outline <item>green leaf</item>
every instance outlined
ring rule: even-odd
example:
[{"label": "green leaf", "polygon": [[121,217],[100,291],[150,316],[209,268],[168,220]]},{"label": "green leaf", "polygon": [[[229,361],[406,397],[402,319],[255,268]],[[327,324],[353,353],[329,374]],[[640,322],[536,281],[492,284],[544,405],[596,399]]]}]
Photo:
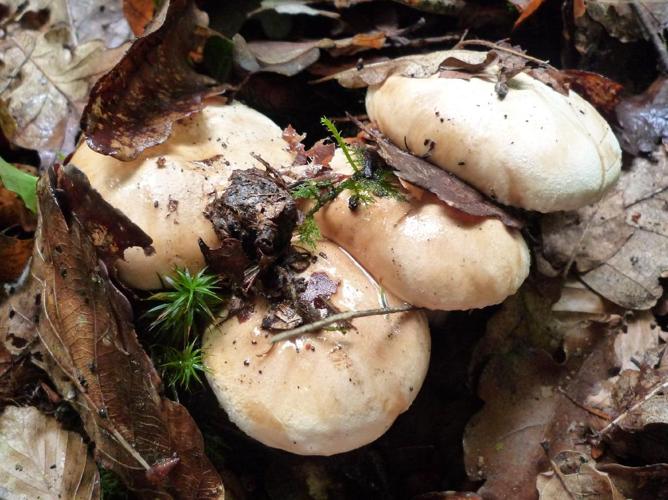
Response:
[{"label": "green leaf", "polygon": [[5,187],[9,190],[15,193],[21,198],[28,209],[34,213],[37,213],[37,199],[36,195],[37,177],[20,170],[0,157],[0,179]]}]

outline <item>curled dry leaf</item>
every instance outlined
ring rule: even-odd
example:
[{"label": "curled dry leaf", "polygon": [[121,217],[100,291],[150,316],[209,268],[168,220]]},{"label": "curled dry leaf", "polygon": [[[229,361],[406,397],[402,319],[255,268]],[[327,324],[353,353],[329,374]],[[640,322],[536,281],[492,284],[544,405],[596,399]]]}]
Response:
[{"label": "curled dry leaf", "polygon": [[119,210],[106,203],[101,195],[92,188],[85,174],[73,165],[67,165],[58,172],[58,187],[65,192],[69,209],[74,212],[90,237],[98,255],[104,260],[107,265],[112,265],[116,259],[123,257],[123,251],[132,246],[141,246],[148,255],[154,251],[151,245],[152,239]]},{"label": "curled dry leaf", "polygon": [[620,493],[608,474],[600,471],[596,468],[593,460],[584,454],[576,452],[562,452],[556,456],[552,462],[553,470],[549,472],[540,474],[537,479],[537,487],[540,500],[563,500],[591,498],[610,500],[625,500],[625,496]]},{"label": "curled dry leaf", "polygon": [[665,209],[668,198],[668,160],[662,147],[651,159],[638,157],[633,160],[629,169],[623,171],[618,184],[599,202],[576,211],[548,214],[542,218],[543,254],[556,269],[566,269],[572,262],[586,284],[608,300],[630,309],[650,309],[663,294],[659,279],[668,268],[668,213]]},{"label": "curled dry leaf", "polygon": [[287,76],[293,76],[315,63],[321,57],[321,51],[325,50],[334,57],[345,55],[351,55],[367,50],[384,48],[388,38],[399,35],[407,30],[387,28],[389,29],[358,34],[348,38],[336,39],[325,38],[317,40],[309,40],[297,42],[279,41],[254,41],[248,42],[239,34],[234,36],[234,54],[235,62],[243,69],[252,73],[261,71],[277,73]]},{"label": "curled dry leaf", "polygon": [[117,65],[95,84],[81,119],[81,126],[86,135],[88,145],[96,151],[126,161],[134,159],[147,148],[164,142],[170,134],[173,122],[202,109],[206,97],[219,94],[227,88],[209,77],[195,71],[189,58],[190,53],[201,51],[209,34],[201,33],[207,17],[189,0],[172,0],[169,5],[164,22],[161,26],[147,35],[136,40]]},{"label": "curled dry leaf", "polygon": [[613,117],[615,112],[615,108],[620,101],[622,96],[623,86],[616,82],[597,73],[582,70],[566,69],[559,72],[567,84],[571,88],[588,101],[600,112],[605,116],[609,118]]},{"label": "curled dry leaf", "polygon": [[32,499],[42,499],[46,500],[67,499],[86,500],[99,498],[100,489],[98,470],[81,436],[73,432],[64,430],[54,417],[45,416],[34,407],[7,407],[0,417],[0,493],[3,498],[9,500]]},{"label": "curled dry leaf", "polygon": [[397,75],[410,76],[416,78],[425,78],[435,74],[438,70],[444,58],[441,51],[427,54],[411,55],[389,60],[383,60],[366,64],[361,67],[357,67],[345,70],[320,79],[317,83],[335,79],[342,86],[348,88],[361,88],[381,84],[391,75]]},{"label": "curled dry leaf", "polygon": [[611,463],[599,464],[597,468],[601,471],[607,473],[612,479],[625,498],[632,498],[635,500],[656,500],[662,498],[668,490],[668,465],[664,464],[660,464],[634,467]]},{"label": "curled dry leaf", "polygon": [[[122,55],[124,47],[107,51],[105,42],[97,40],[82,41],[88,38],[87,31],[78,31],[68,13],[68,2],[63,0],[56,2],[40,2],[28,3],[28,9],[35,8],[17,16],[19,21],[32,12],[40,12],[42,7],[46,10],[47,26],[38,26],[41,30],[26,28],[19,22],[8,25],[6,35],[0,42],[0,122],[7,139],[22,147],[39,151],[45,165],[52,164],[57,153],[68,154],[73,148],[80,115],[86,103],[89,91],[97,79],[114,65]],[[83,29],[90,25],[84,16],[79,27]],[[20,2],[11,2],[13,7]]]},{"label": "curled dry leaf", "polygon": [[395,169],[395,173],[399,178],[416,185],[433,193],[442,201],[448,205],[470,215],[482,217],[493,217],[500,220],[509,227],[521,228],[523,224],[521,221],[487,199],[478,191],[464,182],[454,175],[434,165],[423,159],[406,152],[395,146],[379,132],[357,122],[358,126],[371,135],[378,148],[378,153],[388,165]]},{"label": "curled dry leaf", "polygon": [[[39,285],[43,320],[36,325],[40,340],[56,364],[47,371],[59,390],[80,414],[85,429],[95,446],[96,459],[119,475],[130,488],[138,490],[146,497],[173,495],[180,498],[220,498],[224,494],[221,480],[204,454],[202,438],[194,422],[184,408],[160,395],[160,380],[150,360],[141,347],[132,326],[131,307],[125,298],[109,281],[104,263],[98,259],[93,242],[75,212],[67,221],[58,201],[49,175],[43,175],[38,186],[40,213],[36,259],[31,272]],[[177,457],[178,463],[159,485],[151,482],[153,467]]]},{"label": "curled dry leaf", "polygon": [[620,127],[617,131],[617,135],[624,150],[634,155],[651,153],[660,142],[668,143],[668,77],[660,77],[642,94],[624,99],[619,103],[616,109],[616,114]]}]

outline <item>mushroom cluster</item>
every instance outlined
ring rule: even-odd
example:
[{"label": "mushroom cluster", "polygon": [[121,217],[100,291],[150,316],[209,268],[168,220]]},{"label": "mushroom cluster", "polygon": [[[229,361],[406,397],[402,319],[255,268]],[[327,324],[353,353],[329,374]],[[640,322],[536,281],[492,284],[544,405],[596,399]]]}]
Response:
[{"label": "mushroom cluster", "polygon": [[[207,378],[223,409],[244,432],[265,444],[298,454],[329,455],[354,449],[375,440],[412,404],[427,373],[431,341],[425,314],[419,310],[355,318],[347,326],[321,330],[274,343],[263,319],[272,305],[257,295],[246,308],[247,313],[210,325],[203,338]],[[523,72],[510,80],[511,90],[501,101],[492,82],[482,79],[454,79],[392,75],[369,89],[366,103],[369,116],[395,145],[417,155],[428,153],[429,162],[452,172],[502,203],[533,210],[544,211],[576,208],[599,197],[620,173],[620,150],[607,124],[589,104],[572,92],[565,96]],[[315,214],[323,237],[313,253],[315,259],[299,276],[308,287],[325,276],[327,306],[342,311],[374,309],[406,303],[431,310],[462,310],[498,304],[517,290],[529,273],[530,253],[521,233],[495,218],[468,215],[443,203],[430,192],[404,185],[401,199],[386,197],[353,211],[344,192]],[[229,186],[232,171],[258,167],[258,156],[279,169],[289,169],[295,157],[276,123],[242,104],[211,101],[201,112],[177,123],[165,144],[148,149],[134,161],[123,162],[99,154],[82,144],[70,161],[87,173],[91,183],[111,204],[125,212],[154,239],[154,255],[128,251],[119,266],[120,279],[138,289],[156,289],[177,264],[194,272],[206,266],[197,240],[215,248],[220,241],[204,210]],[[329,164],[334,173],[349,175],[353,172],[339,149]],[[485,58],[484,53],[457,50],[457,56],[474,64]]]}]

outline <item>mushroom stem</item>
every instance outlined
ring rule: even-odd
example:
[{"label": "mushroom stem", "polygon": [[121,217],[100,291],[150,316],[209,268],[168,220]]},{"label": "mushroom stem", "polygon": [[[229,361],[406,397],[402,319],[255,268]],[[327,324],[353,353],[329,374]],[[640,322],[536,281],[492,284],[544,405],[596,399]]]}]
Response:
[{"label": "mushroom stem", "polygon": [[476,39],[469,40],[463,40],[456,44],[454,48],[457,49],[469,45],[476,45],[483,46],[517,56],[541,65],[551,67],[548,61],[543,60],[530,56],[519,51],[514,50],[486,40]]},{"label": "mushroom stem", "polygon": [[306,333],[315,332],[329,325],[342,321],[363,317],[398,313],[419,310],[419,308],[409,304],[400,306],[380,308],[356,311],[347,311],[331,315],[323,319],[274,335],[271,339],[272,344],[301,335]]}]

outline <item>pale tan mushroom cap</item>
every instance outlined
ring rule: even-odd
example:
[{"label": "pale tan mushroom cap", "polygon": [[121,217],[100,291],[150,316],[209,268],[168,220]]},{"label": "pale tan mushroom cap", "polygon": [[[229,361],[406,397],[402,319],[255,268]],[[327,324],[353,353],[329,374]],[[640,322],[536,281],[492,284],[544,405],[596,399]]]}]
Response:
[{"label": "pale tan mushroom cap", "polygon": [[[460,310],[484,307],[501,302],[516,291],[528,275],[530,264],[530,253],[519,231],[507,227],[497,219],[469,216],[447,206],[428,192],[419,200],[404,191],[405,201],[388,198],[378,198],[372,205],[360,206],[355,212],[349,209],[347,203],[350,193],[345,192],[318,212],[316,219],[323,235],[342,246],[376,278],[382,286],[407,302],[422,307],[445,310]],[[348,173],[352,171],[339,149],[330,165],[339,173]]]},{"label": "pale tan mushroom cap", "polygon": [[130,286],[142,289],[153,289],[162,287],[158,275],[169,275],[176,264],[196,272],[204,266],[204,260],[198,245],[200,236],[211,247],[218,243],[212,225],[203,214],[204,209],[213,198],[226,187],[231,170],[261,167],[249,154],[253,151],[275,166],[292,164],[292,156],[281,137],[281,129],[267,117],[240,103],[226,105],[214,100],[202,111],[176,123],[169,139],[163,144],[147,149],[135,160],[126,163],[95,152],[84,143],[78,148],[70,162],[82,170],[88,177],[91,183],[111,205],[121,210],[154,240],[155,254],[147,257],[140,248],[127,249],[124,262],[119,261],[120,278]]},{"label": "pale tan mushroom cap", "polygon": [[[430,336],[425,316],[421,311],[353,319],[354,328],[345,333],[338,331],[322,331],[279,343],[269,351],[269,334],[260,327],[267,305],[259,300],[250,318],[243,322],[233,318],[208,330],[204,337],[204,354],[208,380],[220,403],[234,423],[250,436],[267,445],[303,455],[330,455],[355,449],[376,439],[388,429],[399,414],[407,410],[418,393],[427,371],[430,352]],[[318,259],[304,274],[306,278],[315,272],[324,272],[340,286],[330,300],[340,311],[359,310],[383,307],[381,288],[348,254],[330,242],[320,241],[317,251]],[[399,301],[387,292],[386,299],[390,305],[399,305]]]},{"label": "pale tan mushroom cap", "polygon": [[[494,90],[495,82],[474,78],[469,80],[452,78],[391,76],[380,85],[368,89],[366,104],[368,115],[396,145],[418,155],[429,153],[429,161],[455,174],[505,204],[543,212],[575,209],[596,201],[618,178],[621,165],[621,149],[609,125],[590,104],[573,91],[564,96],[525,73],[519,73],[509,84],[510,90],[502,101]],[[437,53],[440,61],[451,55],[475,64],[483,60],[486,53],[459,50]]]}]

